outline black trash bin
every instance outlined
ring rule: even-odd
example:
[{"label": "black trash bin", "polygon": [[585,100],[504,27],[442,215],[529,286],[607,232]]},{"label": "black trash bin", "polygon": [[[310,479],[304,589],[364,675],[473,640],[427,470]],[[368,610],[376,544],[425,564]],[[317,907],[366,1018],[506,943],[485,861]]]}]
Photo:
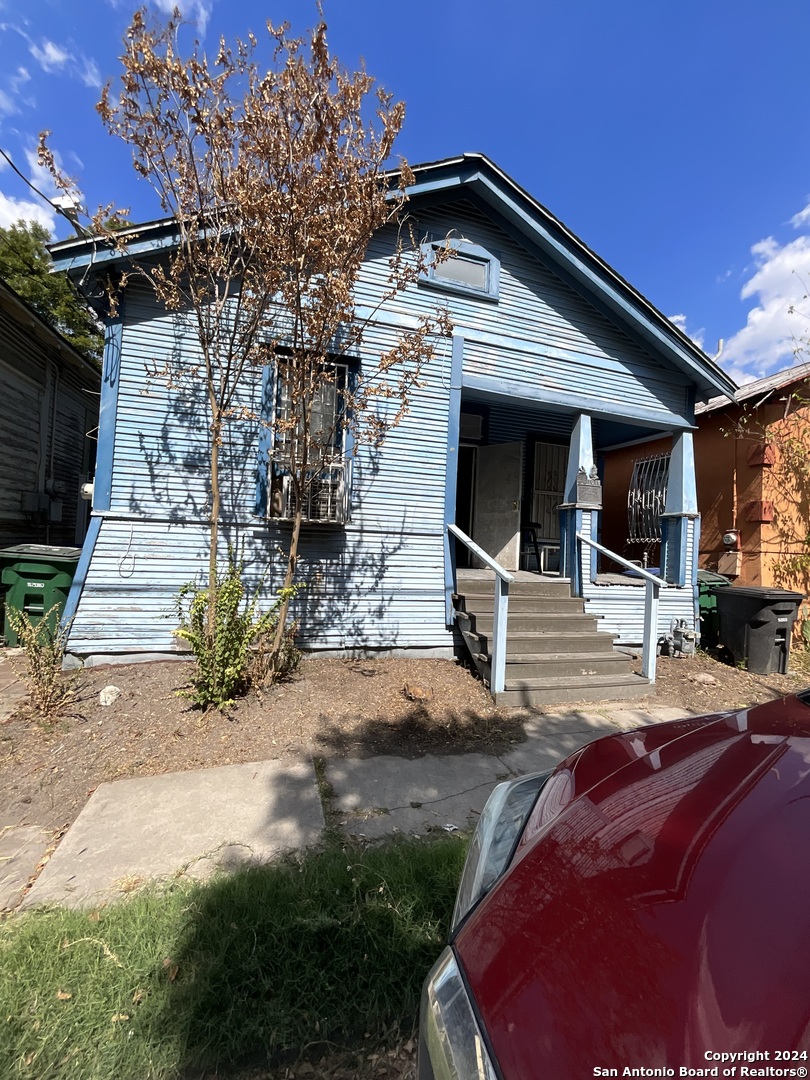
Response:
[{"label": "black trash bin", "polygon": [[730,650],[736,663],[745,665],[749,671],[761,674],[787,672],[792,630],[799,608],[804,599],[803,594],[776,588],[733,586],[715,588],[719,625],[719,641]]}]

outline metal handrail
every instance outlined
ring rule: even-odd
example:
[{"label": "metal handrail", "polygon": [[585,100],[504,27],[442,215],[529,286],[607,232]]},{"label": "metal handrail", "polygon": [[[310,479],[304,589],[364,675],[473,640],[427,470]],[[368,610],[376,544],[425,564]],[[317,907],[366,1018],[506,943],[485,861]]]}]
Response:
[{"label": "metal handrail", "polygon": [[648,679],[651,684],[655,683],[658,637],[657,632],[660,589],[672,587],[667,582],[630,562],[621,556],[581,533],[576,533],[576,539],[580,544],[585,543],[620,564],[640,575],[645,580],[645,602],[642,659],[642,675]]},{"label": "metal handrail", "polygon": [[504,691],[505,673],[508,603],[509,585],[515,580],[514,576],[483,550],[466,534],[454,524],[448,522],[447,529],[456,539],[461,541],[473,554],[495,573],[495,591],[493,615],[493,628],[490,667],[490,690],[494,694]]},{"label": "metal handrail", "polygon": [[576,539],[586,543],[608,557],[612,560],[629,569],[643,578],[650,580],[665,588],[671,587],[669,583],[661,580],[661,578],[653,574],[634,563],[626,559],[595,541],[587,537],[580,533],[576,533]]},{"label": "metal handrail", "polygon": [[512,574],[503,568],[500,564],[481,548],[466,534],[454,524],[448,523],[447,527],[449,532],[464,543],[467,548],[491,569],[506,583],[511,583],[515,580]]}]

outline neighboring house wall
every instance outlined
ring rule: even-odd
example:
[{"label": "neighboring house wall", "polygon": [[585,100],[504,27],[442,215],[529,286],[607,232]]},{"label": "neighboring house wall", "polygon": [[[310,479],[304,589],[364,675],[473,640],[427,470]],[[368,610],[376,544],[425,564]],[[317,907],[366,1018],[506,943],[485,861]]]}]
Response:
[{"label": "neighboring house wall", "polygon": [[[805,402],[803,386],[796,397],[788,386],[757,407],[745,412],[741,406],[729,406],[699,417],[703,453],[698,460],[698,482],[704,493],[704,530],[701,546],[701,566],[733,573],[731,558],[722,542],[723,533],[735,528],[740,534],[739,574],[734,575],[738,584],[785,587],[807,593],[810,589],[808,536],[810,532],[810,407]],[[722,461],[724,485],[732,491],[724,506],[713,496],[713,481]]]},{"label": "neighboring house wall", "polygon": [[[699,567],[728,574],[738,585],[777,586],[810,593],[810,577],[807,539],[810,534],[810,408],[801,397],[787,401],[787,391],[778,394],[747,414],[731,402],[697,416],[698,428],[694,436],[698,505],[701,516]],[[625,506],[635,460],[669,452],[672,440],[660,439],[606,453],[603,461],[605,502]],[[630,558],[640,558],[639,546],[628,543],[626,511],[623,518],[605,516],[602,528],[603,544]],[[739,533],[739,554],[723,542],[723,535],[735,530]],[[800,463],[804,457],[809,471],[803,474]],[[799,460],[790,459],[792,445]]]},{"label": "neighboring house wall", "polygon": [[99,374],[4,284],[0,282],[0,392],[3,453],[0,457],[0,547],[32,542],[64,546],[81,544],[87,529],[88,505],[79,498],[80,484],[90,478],[95,456],[95,430],[98,421],[99,393]]}]

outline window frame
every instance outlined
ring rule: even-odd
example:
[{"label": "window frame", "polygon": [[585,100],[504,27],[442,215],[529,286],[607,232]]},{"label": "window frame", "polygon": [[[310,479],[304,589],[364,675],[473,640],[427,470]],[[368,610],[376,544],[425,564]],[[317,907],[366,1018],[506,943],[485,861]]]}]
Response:
[{"label": "window frame", "polygon": [[[259,437],[255,515],[263,518],[268,525],[290,523],[294,518],[293,494],[289,480],[290,470],[285,468],[282,455],[274,452],[275,437],[275,424],[281,404],[282,383],[279,377],[279,357],[266,364],[262,373],[261,406],[262,425]],[[339,470],[337,511],[321,516],[311,514],[313,496],[311,492],[302,519],[303,524],[309,526],[342,526],[349,523],[351,518],[352,470],[354,444],[350,425],[346,421],[345,397],[341,406],[342,391],[351,391],[357,375],[357,366],[344,357],[330,362],[329,366],[342,371],[341,386],[335,396],[335,450],[317,473],[321,475],[333,470]],[[279,512],[273,512],[278,504]]]},{"label": "window frame", "polygon": [[[440,239],[429,234],[420,246],[424,264],[419,277],[419,284],[469,298],[473,297],[498,303],[499,299],[500,281],[500,260],[494,253],[479,245],[467,240],[454,238]],[[486,287],[482,288],[459,281],[436,276],[436,252],[446,246],[450,247],[454,253],[475,262],[483,264],[486,268]]]}]

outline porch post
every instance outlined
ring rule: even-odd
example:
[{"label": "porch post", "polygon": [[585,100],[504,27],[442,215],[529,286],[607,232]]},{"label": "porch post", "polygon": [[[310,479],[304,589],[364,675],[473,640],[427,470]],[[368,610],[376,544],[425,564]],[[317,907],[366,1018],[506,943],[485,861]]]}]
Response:
[{"label": "porch post", "polygon": [[697,566],[697,553],[695,549],[696,527],[689,528],[691,523],[699,521],[696,488],[693,435],[691,431],[684,431],[674,436],[670,462],[666,501],[662,518],[661,573],[664,580],[679,587],[694,583]]},{"label": "porch post", "polygon": [[455,334],[452,339],[452,346],[448,414],[448,426],[446,460],[444,516],[445,520],[444,537],[444,583],[446,614],[446,625],[450,628],[454,619],[452,596],[456,589],[456,556],[455,539],[448,533],[447,524],[455,524],[460,422],[461,391],[464,345],[464,338]]},{"label": "porch post", "polygon": [[[591,416],[583,413],[579,415],[572,429],[565,487],[564,501],[560,508],[560,530],[561,534],[560,557],[560,574],[571,579],[572,595],[581,596],[583,591],[582,567],[578,557],[576,535],[583,527],[583,519],[586,514],[590,517],[590,536],[596,536],[598,531],[598,515],[602,502],[602,493],[594,462]],[[595,549],[590,549],[592,565],[595,559]]]}]

